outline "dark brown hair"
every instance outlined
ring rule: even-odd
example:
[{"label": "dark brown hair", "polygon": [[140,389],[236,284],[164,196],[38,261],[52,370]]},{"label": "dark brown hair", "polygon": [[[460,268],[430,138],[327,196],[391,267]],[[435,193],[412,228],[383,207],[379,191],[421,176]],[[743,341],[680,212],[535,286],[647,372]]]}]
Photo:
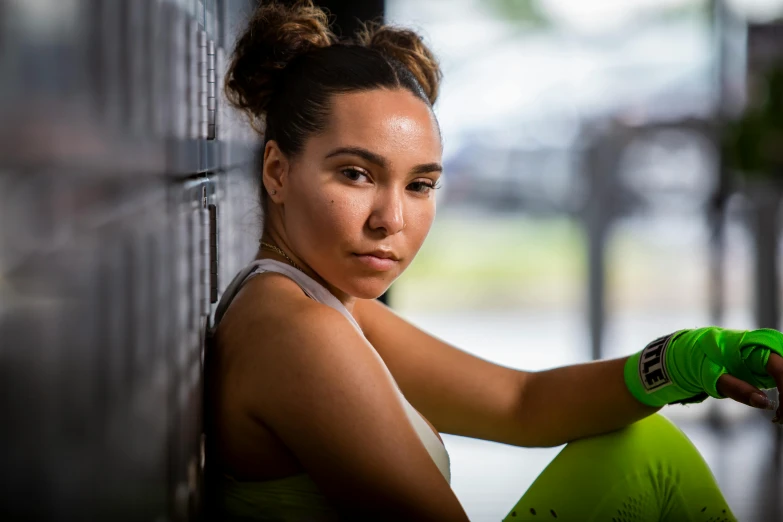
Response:
[{"label": "dark brown hair", "polygon": [[[230,103],[247,114],[254,129],[262,135],[264,145],[270,140],[275,140],[284,154],[295,155],[301,151],[307,138],[323,130],[328,123],[331,97],[336,94],[384,88],[408,90],[430,106],[436,101],[441,73],[434,56],[416,32],[377,23],[366,24],[363,30],[351,40],[339,41],[330,29],[327,14],[309,0],[289,5],[272,2],[263,4],[256,9],[247,28],[237,41],[225,79],[225,92]],[[261,182],[261,201],[265,205],[265,192]]]}]

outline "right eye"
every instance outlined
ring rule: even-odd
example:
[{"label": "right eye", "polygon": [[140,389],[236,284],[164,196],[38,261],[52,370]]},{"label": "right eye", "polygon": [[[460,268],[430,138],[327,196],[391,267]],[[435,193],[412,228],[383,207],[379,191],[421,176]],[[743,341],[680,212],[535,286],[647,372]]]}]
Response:
[{"label": "right eye", "polygon": [[357,169],[353,168],[347,168],[340,171],[348,180],[358,182],[363,175],[366,179],[368,177],[365,173]]}]

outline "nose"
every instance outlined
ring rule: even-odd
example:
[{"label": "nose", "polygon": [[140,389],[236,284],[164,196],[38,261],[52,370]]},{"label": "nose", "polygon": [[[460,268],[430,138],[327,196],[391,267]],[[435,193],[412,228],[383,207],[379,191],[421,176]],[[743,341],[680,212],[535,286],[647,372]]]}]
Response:
[{"label": "nose", "polygon": [[378,191],[374,203],[373,209],[370,215],[368,222],[369,227],[373,230],[383,230],[386,236],[395,234],[401,231],[405,227],[404,218],[404,204],[402,195],[398,194],[396,190],[390,188]]}]

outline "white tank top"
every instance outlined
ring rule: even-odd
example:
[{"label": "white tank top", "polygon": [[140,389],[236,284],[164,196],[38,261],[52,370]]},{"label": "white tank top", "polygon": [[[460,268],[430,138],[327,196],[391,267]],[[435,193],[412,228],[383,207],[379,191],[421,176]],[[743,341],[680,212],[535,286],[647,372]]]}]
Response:
[{"label": "white tank top", "polygon": [[[226,289],[216,309],[213,329],[217,326],[231,302],[242,286],[246,282],[254,276],[266,272],[275,272],[287,276],[299,285],[307,296],[340,312],[356,329],[358,333],[364,337],[362,330],[356,320],[340,301],[323,286],[303,272],[285,263],[270,259],[261,259],[252,262],[238,273]],[[450,460],[446,448],[427,423],[412,406],[397,387],[407,415],[421,441],[445,478],[450,484]]]}]

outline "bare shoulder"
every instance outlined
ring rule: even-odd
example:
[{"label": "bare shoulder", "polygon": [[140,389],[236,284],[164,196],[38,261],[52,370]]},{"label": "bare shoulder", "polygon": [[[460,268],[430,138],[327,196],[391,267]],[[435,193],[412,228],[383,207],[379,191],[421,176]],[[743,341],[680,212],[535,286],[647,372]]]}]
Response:
[{"label": "bare shoulder", "polygon": [[[266,273],[256,276],[245,284],[228,309],[218,329],[217,335],[225,370],[229,372],[237,387],[234,391],[248,398],[250,408],[255,409],[273,405],[273,410],[279,410],[281,397],[287,395],[290,385],[300,389],[308,383],[301,375],[323,372],[332,373],[324,368],[339,368],[341,364],[350,364],[353,368],[372,359],[381,364],[378,368],[392,378],[379,356],[341,313],[308,297],[296,283],[287,277],[276,273]],[[333,378],[339,378],[339,373],[334,373]]]},{"label": "bare shoulder", "polygon": [[[244,284],[227,310],[217,330],[217,338],[222,345],[229,346],[229,350],[237,352],[250,351],[254,356],[266,351],[280,342],[286,342],[290,336],[323,324],[311,324],[310,320],[323,323],[323,318],[334,319],[335,315],[342,316],[337,311],[308,297],[298,284],[282,274],[267,272],[256,276]],[[325,321],[327,326],[338,326],[335,321]]]},{"label": "bare shoulder", "polygon": [[385,363],[369,343],[339,311],[307,298],[295,284],[264,274],[242,295],[234,302],[239,304],[225,331],[225,366],[233,404],[264,423],[285,445],[318,486],[348,519],[421,520],[467,520],[458,501],[410,422],[403,405],[403,397]]}]

